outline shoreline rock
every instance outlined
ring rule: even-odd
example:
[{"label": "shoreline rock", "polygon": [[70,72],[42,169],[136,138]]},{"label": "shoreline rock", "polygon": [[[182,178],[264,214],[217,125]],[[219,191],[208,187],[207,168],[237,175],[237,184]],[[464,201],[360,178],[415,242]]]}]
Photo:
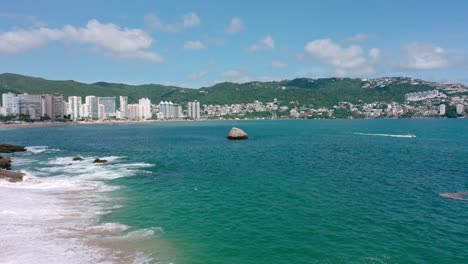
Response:
[{"label": "shoreline rock", "polygon": [[78,156],[75,157],[71,160],[74,161],[81,161],[84,159],[82,157]]},{"label": "shoreline rock", "polygon": [[98,158],[94,160],[93,163],[106,163],[109,161],[102,159],[102,160]]},{"label": "shoreline rock", "polygon": [[0,144],[0,153],[7,153],[22,152],[26,151],[26,148],[23,146],[19,146],[8,144]]},{"label": "shoreline rock", "polygon": [[13,172],[5,170],[0,170],[0,179],[6,179],[10,182],[20,182],[22,181],[25,174],[20,172]]},{"label": "shoreline rock", "polygon": [[7,157],[4,157],[0,156],[0,169],[4,169],[8,170],[11,169],[11,162],[12,162],[11,158]]},{"label": "shoreline rock", "polygon": [[230,131],[227,137],[225,137],[229,140],[243,140],[248,139],[248,135],[241,129],[239,128],[233,127]]}]

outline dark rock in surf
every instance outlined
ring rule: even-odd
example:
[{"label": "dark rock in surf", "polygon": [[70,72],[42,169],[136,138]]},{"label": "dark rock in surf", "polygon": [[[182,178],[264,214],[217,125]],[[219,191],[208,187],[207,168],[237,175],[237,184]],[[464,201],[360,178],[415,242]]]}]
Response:
[{"label": "dark rock in surf", "polygon": [[82,157],[78,156],[75,157],[71,160],[76,161],[81,161],[84,159]]},{"label": "dark rock in surf", "polygon": [[0,169],[7,169],[7,170],[11,169],[11,158],[7,157],[1,157],[0,155]]},{"label": "dark rock in surf", "polygon": [[19,146],[8,144],[1,144],[0,147],[0,153],[7,153],[22,152],[26,151],[26,148],[23,146]]},{"label": "dark rock in surf", "polygon": [[9,181],[10,182],[19,182],[23,180],[23,176],[25,176],[25,174],[24,173],[7,171],[8,170],[0,170],[0,179],[5,179]]},{"label": "dark rock in surf", "polygon": [[232,140],[243,140],[248,139],[248,135],[241,129],[239,128],[233,127],[230,131],[227,137],[227,139]]},{"label": "dark rock in surf", "polygon": [[94,160],[93,163],[105,163],[109,162],[106,160],[97,158],[97,159]]}]

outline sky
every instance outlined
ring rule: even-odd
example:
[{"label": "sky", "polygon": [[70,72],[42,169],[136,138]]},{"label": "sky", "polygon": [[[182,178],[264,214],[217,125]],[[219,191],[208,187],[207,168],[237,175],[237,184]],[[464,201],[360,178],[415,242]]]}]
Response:
[{"label": "sky", "polygon": [[154,83],[194,88],[209,86],[222,81],[240,82],[280,80],[301,77],[313,78],[340,77],[372,78],[386,76],[406,76],[441,82],[450,81],[468,83],[468,1],[462,0],[435,1],[397,0],[339,0],[316,1],[311,0],[273,1],[253,0],[219,1],[213,0],[173,1],[112,1],[94,0],[66,1],[0,0],[0,73],[15,73],[55,80],[73,80],[89,83],[100,81],[134,84]]}]

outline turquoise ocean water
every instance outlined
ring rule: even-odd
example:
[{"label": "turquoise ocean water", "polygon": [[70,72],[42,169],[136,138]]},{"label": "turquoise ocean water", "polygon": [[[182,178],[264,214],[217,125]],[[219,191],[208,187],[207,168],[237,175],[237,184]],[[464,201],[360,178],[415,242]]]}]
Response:
[{"label": "turquoise ocean water", "polygon": [[[452,199],[439,195],[445,193],[468,192],[468,122],[464,120],[425,119],[421,120],[331,120],[167,122],[109,125],[88,125],[11,129],[0,129],[0,142],[30,146],[30,151],[13,155],[15,168],[26,172],[29,178],[23,183],[16,185],[4,183],[0,184],[0,224],[14,230],[0,238],[0,242],[20,245],[26,241],[33,246],[19,250],[13,246],[0,254],[0,261],[10,261],[42,263],[85,263],[89,262],[116,263],[468,263],[468,200]],[[244,129],[251,137],[245,141],[227,141],[225,137],[233,125]],[[96,157],[109,159],[109,163],[104,165],[92,164]],[[84,161],[71,161],[77,155],[84,157]],[[406,137],[414,133],[416,138]]]}]

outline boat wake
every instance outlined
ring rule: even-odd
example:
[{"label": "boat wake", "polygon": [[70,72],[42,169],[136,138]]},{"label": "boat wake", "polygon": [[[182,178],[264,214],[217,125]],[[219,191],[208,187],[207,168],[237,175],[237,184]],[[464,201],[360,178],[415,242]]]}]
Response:
[{"label": "boat wake", "polygon": [[468,201],[468,192],[457,192],[453,193],[443,193],[439,194],[441,197],[453,199],[457,200]]},{"label": "boat wake", "polygon": [[373,136],[391,137],[402,138],[416,138],[416,135],[412,134],[383,134],[367,133],[363,133],[355,132],[354,134],[358,135]]}]

